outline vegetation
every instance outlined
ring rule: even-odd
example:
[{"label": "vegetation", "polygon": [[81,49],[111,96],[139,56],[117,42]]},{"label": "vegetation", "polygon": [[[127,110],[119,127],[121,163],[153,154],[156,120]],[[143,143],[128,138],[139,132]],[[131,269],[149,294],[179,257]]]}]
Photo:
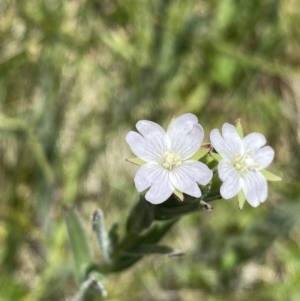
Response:
[{"label": "vegetation", "polygon": [[[209,142],[209,131],[227,122],[232,124],[240,117],[245,132],[262,132],[277,154],[271,170],[285,180],[269,184],[269,199],[256,209],[246,204],[242,212],[238,209],[237,200],[212,202],[213,211],[202,210],[183,216],[164,237],[162,243],[185,252],[184,256],[149,255],[128,269],[100,279],[108,294],[107,300],[233,300],[239,301],[256,300],[299,301],[300,261],[299,215],[300,211],[300,126],[300,6],[298,0],[208,0],[86,0],[78,1],[48,0],[2,0],[0,4],[0,252],[0,299],[4,301],[42,301],[71,300],[77,294],[83,275],[81,262],[90,256],[97,263],[104,259],[92,229],[91,215],[99,207],[104,214],[107,229],[118,223],[119,235],[125,235],[127,217],[138,195],[132,182],[136,167],[124,161],[132,155],[125,141],[126,134],[141,119],[151,120],[167,126],[170,116],[190,112],[197,115],[206,132],[205,141]],[[89,244],[81,245],[84,233]],[[95,294],[88,300],[101,300]],[[77,235],[69,237],[71,227]]]}]

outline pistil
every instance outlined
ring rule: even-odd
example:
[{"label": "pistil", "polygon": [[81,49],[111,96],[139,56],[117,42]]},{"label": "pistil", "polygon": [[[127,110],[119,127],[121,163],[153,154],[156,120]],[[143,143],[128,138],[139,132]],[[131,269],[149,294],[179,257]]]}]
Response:
[{"label": "pistil", "polygon": [[244,173],[249,171],[260,167],[260,166],[259,162],[255,162],[251,156],[252,156],[253,152],[250,150],[243,155],[239,154],[236,154],[235,159],[233,163],[234,168],[239,172]]}]

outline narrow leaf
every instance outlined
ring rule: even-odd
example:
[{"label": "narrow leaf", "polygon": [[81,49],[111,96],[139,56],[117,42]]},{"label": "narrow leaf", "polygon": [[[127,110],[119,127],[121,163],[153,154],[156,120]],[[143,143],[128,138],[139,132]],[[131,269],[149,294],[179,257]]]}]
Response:
[{"label": "narrow leaf", "polygon": [[108,233],[109,238],[110,242],[111,251],[113,252],[115,248],[119,242],[119,240],[118,225],[117,223],[114,223],[111,227]]},{"label": "narrow leaf", "polygon": [[211,144],[209,143],[201,146],[201,148],[188,160],[197,160],[197,161],[203,157],[210,151],[212,150]]},{"label": "narrow leaf", "polygon": [[240,192],[238,194],[238,205],[240,210],[242,210],[245,202],[245,196],[242,190],[240,190]]},{"label": "narrow leaf", "polygon": [[141,256],[153,254],[169,254],[173,252],[174,250],[170,247],[162,245],[150,244],[141,244],[143,245],[139,245],[134,248],[130,250],[122,251],[122,253],[127,255],[128,256],[133,256],[133,257],[137,256]]},{"label": "narrow leaf", "polygon": [[181,201],[185,200],[184,199],[183,193],[180,191],[176,189],[175,188],[174,192],[173,192],[176,197]]},{"label": "narrow leaf", "polygon": [[151,227],[141,238],[141,242],[144,244],[150,244],[157,243],[170,229],[178,220],[177,218],[171,220],[158,222]]},{"label": "narrow leaf", "polygon": [[149,204],[142,195],[141,197],[140,195],[139,199],[134,205],[131,209],[127,219],[126,228],[127,232],[131,233],[135,233],[137,234],[150,227],[154,217],[153,210],[154,207]]},{"label": "narrow leaf", "polygon": [[94,211],[92,223],[93,221],[93,229],[96,235],[100,248],[101,249],[104,261],[109,264],[111,262],[110,255],[110,243],[109,238],[107,232],[105,228],[104,217],[103,212],[99,209],[98,209]]},{"label": "narrow leaf", "polygon": [[[167,221],[155,223],[151,228],[144,232],[141,236],[137,236],[131,235],[126,238],[118,247],[118,252],[119,256],[114,257],[114,263],[110,268],[110,272],[117,272],[121,271],[130,267],[141,259],[144,255],[154,253],[161,253],[165,252],[169,253],[170,249],[165,249],[169,247],[165,247],[161,246],[155,249],[151,248],[163,237],[178,220],[179,219],[175,219]],[[146,247],[139,247],[144,246]]]},{"label": "narrow leaf", "polygon": [[72,251],[74,260],[77,279],[79,283],[84,279],[85,269],[93,260],[89,243],[78,216],[75,212],[70,210],[65,213],[65,220],[67,228],[67,232],[69,237],[70,244]]},{"label": "narrow leaf", "polygon": [[262,173],[265,178],[269,181],[282,181],[282,178],[281,178],[266,170],[261,170],[260,172]]},{"label": "narrow leaf", "polygon": [[135,158],[127,158],[126,161],[132,163],[136,165],[139,165],[140,166],[145,164],[146,162],[141,159],[137,157],[133,157]]},{"label": "narrow leaf", "polygon": [[216,153],[212,152],[210,154],[216,161],[220,162],[222,159],[221,155],[220,155]]},{"label": "narrow leaf", "polygon": [[236,122],[236,129],[241,139],[242,139],[244,138],[243,129],[239,118]]},{"label": "narrow leaf", "polygon": [[172,207],[162,206],[155,206],[154,215],[155,213],[155,219],[158,220],[167,220],[179,217],[199,210],[201,207],[198,200],[196,198],[195,200],[190,202],[185,202],[187,201],[181,202],[176,206]]}]

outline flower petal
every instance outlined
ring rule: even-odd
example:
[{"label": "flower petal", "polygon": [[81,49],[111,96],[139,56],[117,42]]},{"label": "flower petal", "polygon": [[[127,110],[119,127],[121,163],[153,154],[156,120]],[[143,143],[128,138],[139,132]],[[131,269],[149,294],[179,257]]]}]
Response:
[{"label": "flower petal", "polygon": [[166,170],[165,169],[165,173],[160,175],[157,179],[157,182],[153,183],[152,184],[149,190],[146,194],[145,196],[146,200],[153,204],[159,204],[167,200],[172,194],[174,190],[174,188],[170,183],[168,175],[167,176],[168,171]]},{"label": "flower petal", "polygon": [[137,171],[134,180],[136,188],[139,192],[143,191],[151,186],[152,182],[157,176],[161,171],[160,165],[156,163],[152,162],[142,165]]},{"label": "flower petal", "polygon": [[190,160],[183,162],[181,166],[176,167],[179,168],[184,171],[194,179],[194,180],[202,185],[207,185],[211,180],[213,176],[213,172],[208,168],[208,166],[201,162],[192,160]]},{"label": "flower petal", "polygon": [[148,142],[150,145],[150,142],[157,151],[157,153],[161,153],[165,151],[166,149],[166,133],[163,128],[159,125],[153,122],[145,120],[140,120],[142,121],[137,122],[136,127],[138,130],[144,137]]},{"label": "flower petal", "polygon": [[181,168],[175,168],[177,169],[173,169],[170,175],[171,182],[174,187],[182,192],[186,193],[187,194],[198,198],[201,196],[201,192],[195,180]]},{"label": "flower petal", "polygon": [[196,182],[197,182],[203,185],[207,185],[211,181],[213,174],[211,170],[207,166],[201,162],[191,160],[191,161],[182,162],[183,164],[173,169],[170,174],[170,180],[174,187],[183,192],[192,196],[197,197],[201,197],[201,192]]},{"label": "flower petal", "polygon": [[220,161],[218,165],[218,173],[219,177],[223,182],[228,181],[230,181],[231,178],[237,178],[235,177],[240,175],[238,173],[230,161],[226,159],[224,159]]},{"label": "flower petal", "polygon": [[186,113],[172,120],[170,124],[169,123],[168,131],[171,130],[172,132],[172,127],[180,127],[185,126],[186,123],[191,123],[196,124],[198,123],[198,119],[195,115],[190,113]]},{"label": "flower petal", "polygon": [[240,178],[239,174],[232,165],[230,161],[225,159],[225,160],[220,161],[218,165],[218,174],[220,179],[224,182],[221,187],[220,189],[220,193],[224,199],[229,199],[237,195],[241,188]]},{"label": "flower petal", "polygon": [[266,144],[266,140],[265,136],[259,133],[251,133],[244,137],[242,141],[243,143],[245,152],[247,152],[249,150],[255,151],[261,147]]},{"label": "flower petal", "polygon": [[150,190],[146,193],[145,197],[147,201],[153,204],[158,204],[162,203],[168,199],[172,194],[174,190],[174,189],[170,184],[170,183],[166,181],[162,181],[151,185]]},{"label": "flower petal", "polygon": [[154,144],[149,142],[142,136],[138,133],[131,131],[126,135],[126,140],[130,147],[133,153],[138,157],[147,162],[152,162],[150,161],[159,162],[161,158],[161,152],[158,152],[158,146]]},{"label": "flower petal", "polygon": [[220,133],[221,132],[217,129],[215,129],[211,131],[210,135],[210,139],[213,146],[218,153],[224,158],[231,160],[233,160],[235,156],[235,153],[232,152],[231,148],[228,147]]},{"label": "flower petal", "polygon": [[255,151],[252,157],[254,161],[258,162],[260,163],[260,167],[257,169],[260,170],[264,169],[270,165],[274,158],[275,153],[273,149],[269,146],[265,146],[265,147],[259,149]]},{"label": "flower petal", "polygon": [[251,206],[256,207],[261,203],[265,201],[267,197],[268,192],[267,181],[261,173],[256,171],[251,171],[243,175],[242,182],[242,188],[245,195],[246,199]]},{"label": "flower petal", "polygon": [[171,184],[169,178],[169,171],[164,168],[158,164],[150,162],[140,167],[136,174],[134,179],[136,188],[140,192],[151,186],[149,191],[145,195],[146,200],[154,204],[158,204],[163,202],[168,199],[173,192],[174,188]]},{"label": "flower petal", "polygon": [[171,151],[179,155],[180,155],[181,159],[185,160],[189,158],[198,151],[201,146],[203,140],[204,134],[203,128],[198,124],[198,120],[196,116],[192,114],[185,114],[173,120],[167,131],[167,137],[168,135],[170,145],[169,146]]},{"label": "flower petal", "polygon": [[232,124],[225,123],[222,127],[222,133],[224,140],[227,145],[228,149],[230,149],[230,153],[232,154],[236,154],[241,153],[242,150],[243,152],[243,146],[242,141],[237,131],[235,126],[231,125]]}]

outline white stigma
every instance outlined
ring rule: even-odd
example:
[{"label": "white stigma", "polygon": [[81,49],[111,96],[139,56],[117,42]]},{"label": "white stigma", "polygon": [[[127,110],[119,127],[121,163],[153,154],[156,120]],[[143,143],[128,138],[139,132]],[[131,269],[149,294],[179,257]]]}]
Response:
[{"label": "white stigma", "polygon": [[250,170],[256,169],[260,167],[260,166],[259,162],[255,162],[251,156],[252,156],[253,152],[250,150],[243,155],[239,154],[237,154],[235,155],[235,159],[233,163],[234,168],[239,172],[244,173],[248,172]]},{"label": "white stigma", "polygon": [[182,162],[180,156],[175,153],[173,153],[166,151],[163,155],[165,159],[163,164],[161,165],[165,168],[169,170],[171,170],[175,167],[181,165]]}]

